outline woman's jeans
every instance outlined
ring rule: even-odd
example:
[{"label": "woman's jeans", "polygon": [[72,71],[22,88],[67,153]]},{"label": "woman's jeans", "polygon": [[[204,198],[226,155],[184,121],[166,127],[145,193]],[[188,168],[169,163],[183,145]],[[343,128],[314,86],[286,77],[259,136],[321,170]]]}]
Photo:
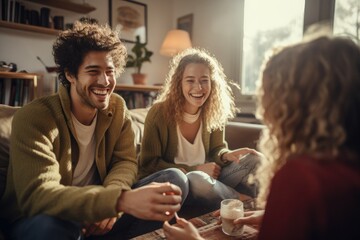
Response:
[{"label": "woman's jeans", "polygon": [[247,195],[253,198],[257,196],[258,188],[257,184],[248,182],[250,175],[255,173],[258,164],[261,158],[254,154],[249,154],[241,159],[240,163],[233,162],[222,168],[220,176],[216,179],[201,171],[193,171],[186,174],[189,181],[189,195],[184,205],[196,205],[205,206],[213,210],[220,208],[220,202],[224,199],[240,199],[240,193]]},{"label": "woman's jeans", "polygon": [[[73,239],[85,239],[81,232],[81,223],[63,220],[57,217],[41,214],[33,217],[22,219],[12,225],[10,232],[12,239],[31,240],[35,239],[39,240],[44,239],[58,240]],[[93,236],[86,239],[127,239],[161,228],[163,222],[153,221],[147,221],[139,219],[125,213],[115,224],[112,230],[108,233],[102,236]],[[152,182],[170,182],[180,187],[182,191],[182,196],[183,202],[186,198],[189,190],[188,181],[185,174],[179,170],[174,168],[170,168],[155,173],[139,181],[133,185],[133,188],[137,188],[151,183]]]}]

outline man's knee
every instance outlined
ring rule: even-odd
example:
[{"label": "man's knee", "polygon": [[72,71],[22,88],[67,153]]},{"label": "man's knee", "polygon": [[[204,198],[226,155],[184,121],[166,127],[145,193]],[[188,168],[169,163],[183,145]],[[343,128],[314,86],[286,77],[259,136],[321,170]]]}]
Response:
[{"label": "man's knee", "polygon": [[15,230],[14,235],[15,239],[78,239],[80,236],[80,224],[69,221],[66,221],[59,218],[43,214],[26,219],[25,219],[18,223],[14,230]]}]

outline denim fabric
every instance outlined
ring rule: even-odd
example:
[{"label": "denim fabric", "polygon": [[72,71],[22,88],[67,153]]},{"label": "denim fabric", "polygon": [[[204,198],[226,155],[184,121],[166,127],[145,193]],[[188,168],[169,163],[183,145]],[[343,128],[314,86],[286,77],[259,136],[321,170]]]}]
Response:
[{"label": "denim fabric", "polygon": [[132,188],[136,188],[147,185],[153,182],[163,183],[165,182],[169,182],[173,184],[178,186],[181,189],[182,193],[182,201],[184,202],[188,194],[189,190],[189,185],[188,180],[185,174],[180,170],[176,168],[169,168],[154,173],[138,181],[138,182],[134,184]]},{"label": "denim fabric", "polygon": [[[77,240],[84,239],[81,235],[81,224],[69,221],[62,220],[56,217],[45,215],[38,215],[33,217],[21,220],[15,223],[12,227],[11,232],[12,238],[24,240],[43,239],[67,240],[68,239]],[[92,236],[85,239],[115,239],[119,240],[124,239],[128,239],[162,227],[163,222],[142,220],[128,214],[124,214],[115,224],[112,230],[108,233],[102,236]],[[189,191],[188,181],[186,175],[180,170],[174,168],[170,168],[155,173],[135,183],[132,188],[137,188],[155,182],[163,183],[164,182],[170,182],[180,187],[182,191],[182,198],[184,203]]]},{"label": "denim fabric", "polygon": [[248,183],[249,175],[254,173],[259,162],[260,158],[253,154],[249,154],[242,159],[239,163],[234,162],[222,168],[220,176],[217,180],[211,177],[207,174],[201,171],[193,171],[186,174],[188,178],[190,190],[189,191],[189,195],[184,205],[205,205],[212,209],[216,209],[220,207],[220,202],[224,199],[240,199],[240,193],[248,195],[255,198],[257,194],[257,185]]},{"label": "denim fabric", "polygon": [[45,239],[64,240],[81,240],[81,227],[79,223],[68,221],[63,220],[59,218],[42,214],[36,216],[21,220],[15,223],[12,228],[11,234],[11,238],[15,240],[35,240],[33,239],[41,240]]}]

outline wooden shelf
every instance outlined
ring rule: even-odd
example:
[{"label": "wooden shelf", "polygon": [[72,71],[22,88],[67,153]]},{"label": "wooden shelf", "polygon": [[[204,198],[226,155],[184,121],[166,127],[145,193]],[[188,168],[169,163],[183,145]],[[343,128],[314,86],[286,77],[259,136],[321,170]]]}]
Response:
[{"label": "wooden shelf", "polygon": [[150,92],[154,91],[156,92],[161,90],[162,88],[162,86],[158,86],[142,85],[130,85],[120,84],[115,86],[115,91],[126,91],[143,92]]},{"label": "wooden shelf", "polygon": [[48,28],[36,26],[24,24],[16,23],[4,21],[0,21],[0,27],[12,29],[21,30],[25,31],[34,32],[51,35],[57,35],[59,34],[59,30]]},{"label": "wooden shelf", "polygon": [[73,12],[85,14],[90,12],[96,10],[96,8],[88,4],[82,4],[74,3],[70,1],[62,0],[27,0],[27,1],[36,3],[44,5],[61,9],[68,10]]},{"label": "wooden shelf", "polygon": [[28,80],[33,82],[33,87],[32,85],[33,91],[33,96],[31,100],[36,99],[38,96],[38,89],[37,91],[38,85],[38,77],[42,76],[41,75],[33,73],[29,73],[13,72],[1,72],[0,70],[0,78],[9,79],[17,79]]},{"label": "wooden shelf", "polygon": [[28,79],[33,80],[33,79],[38,77],[39,75],[34,73],[30,73],[14,72],[1,72],[0,70],[0,77],[5,78],[15,78]]}]

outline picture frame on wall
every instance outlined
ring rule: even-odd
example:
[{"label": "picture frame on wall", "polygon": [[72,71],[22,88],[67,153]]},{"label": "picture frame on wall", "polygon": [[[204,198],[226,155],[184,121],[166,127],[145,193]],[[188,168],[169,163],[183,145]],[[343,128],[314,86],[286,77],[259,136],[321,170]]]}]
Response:
[{"label": "picture frame on wall", "polygon": [[119,30],[120,39],[125,42],[134,43],[136,42],[136,36],[140,36],[140,43],[147,43],[147,6],[146,4],[130,0],[109,0],[109,23],[113,30]]},{"label": "picture frame on wall", "polygon": [[192,39],[192,35],[193,21],[193,14],[189,14],[178,18],[177,21],[177,29],[179,29],[184,30],[188,32],[190,36],[190,39]]}]

